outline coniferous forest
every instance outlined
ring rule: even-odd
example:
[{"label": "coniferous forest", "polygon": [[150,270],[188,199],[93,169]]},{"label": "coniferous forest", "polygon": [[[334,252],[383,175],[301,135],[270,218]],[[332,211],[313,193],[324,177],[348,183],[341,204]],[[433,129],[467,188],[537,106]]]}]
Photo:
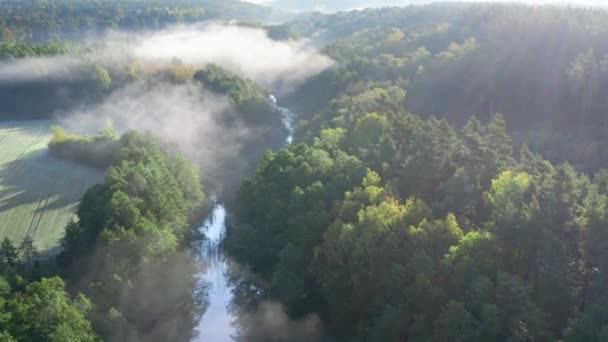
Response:
[{"label": "coniferous forest", "polygon": [[[0,219],[0,341],[201,341],[201,322],[214,308],[213,286],[199,281],[210,259],[225,261],[233,331],[217,341],[520,341],[607,342],[608,336],[608,165],[608,10],[598,7],[496,3],[438,3],[334,12],[290,12],[240,1],[88,0],[32,1],[0,0],[0,154],[16,148],[1,123],[50,120],[47,157],[71,168],[84,167],[103,173],[103,178],[84,193],[55,248],[42,250],[30,229],[40,214],[29,219],[28,233],[18,241],[6,232],[17,229]],[[35,164],[26,158],[33,143],[13,162],[0,158],[0,214],[8,209],[12,191],[28,192],[27,181],[13,182],[16,168]],[[228,212],[216,251],[199,252],[195,246],[211,238],[200,224],[220,205]],[[263,314],[269,306],[281,314]]]}]

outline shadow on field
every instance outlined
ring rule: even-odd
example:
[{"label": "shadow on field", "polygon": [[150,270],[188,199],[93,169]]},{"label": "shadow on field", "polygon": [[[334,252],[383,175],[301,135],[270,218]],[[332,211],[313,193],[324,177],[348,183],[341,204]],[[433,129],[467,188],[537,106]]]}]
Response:
[{"label": "shadow on field", "polygon": [[35,205],[35,212],[42,212],[66,207],[76,204],[86,189],[101,180],[103,176],[103,172],[75,165],[56,159],[49,154],[47,149],[40,149],[25,154],[22,158],[0,165],[0,212],[12,209],[22,205]]},{"label": "shadow on field", "polygon": [[44,249],[46,250],[39,251],[39,255],[38,255],[41,260],[46,260],[56,256],[60,254],[62,250],[61,246],[57,245],[50,248]]},{"label": "shadow on field", "polygon": [[32,121],[1,121],[2,113],[0,108],[0,143],[10,143],[11,139],[15,136],[28,136],[40,138],[47,134],[51,121],[44,120]]}]

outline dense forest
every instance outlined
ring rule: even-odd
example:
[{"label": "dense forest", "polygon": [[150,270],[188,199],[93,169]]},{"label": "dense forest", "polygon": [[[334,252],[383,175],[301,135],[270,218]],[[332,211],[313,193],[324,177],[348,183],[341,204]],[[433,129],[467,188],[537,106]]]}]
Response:
[{"label": "dense forest", "polygon": [[[128,56],[110,60],[105,59],[99,55],[116,53],[117,46],[108,47],[108,51],[100,51],[110,33],[144,33],[176,26],[219,21],[239,20],[244,25],[264,26],[256,23],[284,15],[278,11],[236,0],[226,1],[209,0],[199,1],[134,1],[130,0],[102,1],[75,0],[47,1],[29,1],[1,0],[0,5],[3,10],[0,14],[0,104],[0,118],[48,118],[59,112],[67,111],[79,106],[89,106],[102,100],[107,93],[137,79],[154,77],[173,82],[190,78],[197,69],[181,65],[178,58],[172,67],[168,68],[147,64]],[[269,25],[268,29],[273,37],[280,38],[286,37],[281,25]]]},{"label": "dense forest", "polygon": [[[0,244],[1,296],[1,315],[0,328],[3,341],[97,341],[101,338],[110,341],[152,341],[185,340],[192,336],[197,312],[201,311],[206,302],[196,302],[192,295],[195,267],[193,260],[184,254],[189,242],[196,233],[196,223],[205,205],[198,168],[182,156],[169,154],[160,142],[151,136],[134,132],[124,133],[119,139],[105,132],[92,139],[67,135],[58,128],[53,144],[61,146],[67,142],[86,142],[85,146],[104,146],[112,141],[112,161],[104,182],[91,188],[84,196],[78,210],[78,219],[67,226],[60,254],[53,256],[40,255],[28,236],[17,247],[7,238]],[[150,300],[149,295],[163,291],[163,299]]]},{"label": "dense forest", "polygon": [[0,14],[0,41],[7,43],[19,42],[44,43],[53,40],[69,40],[81,38],[88,34],[99,34],[108,29],[135,30],[157,29],[176,24],[190,23],[212,19],[253,19],[262,20],[271,19],[273,15],[272,9],[236,0],[176,0],[172,1],[160,0],[145,1],[115,0],[96,1],[92,0],[66,0],[52,1],[36,0],[32,1],[2,0],[0,4],[3,10]]},{"label": "dense forest", "polygon": [[[597,171],[608,158],[601,146],[606,140],[604,114],[608,106],[601,92],[607,83],[608,31],[606,26],[608,15],[604,10],[554,7],[533,7],[522,5],[479,5],[438,4],[394,9],[368,10],[320,17],[291,23],[296,32],[314,32],[326,29],[326,39],[337,40],[325,48],[326,53],[339,62],[338,66],[311,80],[303,91],[311,93],[306,96],[300,92],[294,96],[294,104],[301,113],[309,116],[328,107],[332,100],[351,97],[376,88],[396,87],[406,92],[402,105],[409,111],[425,117],[447,118],[450,123],[460,127],[473,115],[487,123],[496,112],[505,115],[508,127],[518,147],[525,143],[552,161],[568,161],[587,171]],[[306,101],[312,96],[318,101]]]},{"label": "dense forest", "polygon": [[[74,121],[99,119],[109,103],[124,122],[108,123],[106,129],[93,136],[54,126],[48,152],[55,158],[106,171],[104,181],[86,191],[56,253],[41,254],[29,237],[17,242],[6,239],[0,244],[0,341],[192,341],[207,303],[197,282],[198,268],[190,245],[201,238],[198,226],[210,209],[211,197],[226,204],[230,229],[222,247],[235,263],[231,277],[235,308],[247,310],[267,301],[279,303],[291,320],[318,315],[327,341],[607,341],[608,186],[606,117],[608,104],[603,93],[608,84],[608,10],[513,4],[441,4],[361,10],[331,14],[305,13],[280,22],[275,10],[239,1],[88,0],[26,1],[0,0],[0,119],[50,119],[60,113],[87,112],[90,116],[75,116]],[[303,41],[332,60],[326,69],[290,84],[271,89],[239,68],[211,63],[191,63],[177,55],[167,62],[120,55],[119,60],[107,57],[123,47],[111,41],[84,40],[115,30],[132,34],[205,21],[233,20],[229,25],[256,29],[284,50]],[[200,135],[200,140],[182,140],[131,130],[133,122],[141,131],[152,130],[141,122],[159,113],[147,109],[138,115],[139,102],[174,96],[176,111],[161,112],[160,118],[190,110],[189,115],[155,124],[176,124],[170,135]],[[285,146],[286,128],[274,95],[282,93],[281,103],[299,114],[293,145]],[[236,145],[235,153],[211,157],[195,154],[207,143],[222,154],[224,145]],[[243,326],[237,339],[246,341],[269,340],[251,335]],[[284,62],[257,60],[255,54],[245,57],[260,64]],[[193,122],[210,114],[200,127]],[[307,63],[294,60],[304,70]]]},{"label": "dense forest", "polygon": [[[78,221],[67,226],[59,263],[70,282],[91,297],[94,306],[90,316],[96,329],[105,340],[126,341],[155,341],[180,340],[193,333],[192,322],[196,307],[190,291],[194,282],[193,267],[180,252],[193,234],[196,227],[197,212],[202,209],[204,198],[200,184],[200,177],[197,167],[182,157],[169,155],[153,137],[129,131],[120,138],[116,159],[113,165],[108,171],[104,183],[91,188],[84,196],[78,210]],[[149,294],[163,292],[162,298],[152,299]],[[168,312],[174,313],[174,317],[165,317]],[[191,286],[184,286],[183,282],[190,282]]]},{"label": "dense forest", "polygon": [[243,184],[234,207],[234,226],[227,242],[231,254],[265,279],[257,284],[265,289],[263,296],[279,299],[295,318],[313,312],[320,313],[330,336],[342,341],[605,341],[605,240],[608,191],[606,187],[605,116],[608,108],[601,93],[606,84],[607,12],[599,10],[513,5],[445,5],[371,10],[311,18],[290,24],[299,35],[326,29],[325,38],[335,41],[324,49],[337,62],[334,67],[305,83],[290,101],[307,120],[300,125],[294,146],[267,154],[254,177]]}]

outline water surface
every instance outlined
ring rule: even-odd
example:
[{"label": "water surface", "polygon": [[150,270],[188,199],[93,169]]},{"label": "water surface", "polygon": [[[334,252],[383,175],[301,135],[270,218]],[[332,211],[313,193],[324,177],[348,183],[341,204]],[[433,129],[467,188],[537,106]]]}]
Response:
[{"label": "water surface", "polygon": [[[233,316],[235,312],[229,309],[233,301],[233,289],[227,277],[230,265],[221,248],[222,242],[226,232],[226,209],[222,204],[216,203],[211,213],[201,227],[201,231],[206,237],[200,249],[200,259],[204,264],[204,268],[198,279],[199,285],[207,287],[208,291],[208,307],[197,327],[198,335],[194,338],[195,342],[211,341],[218,342],[233,341],[237,334],[236,323],[237,317]],[[278,106],[276,98],[271,95],[269,101],[280,116],[282,123],[288,132],[285,142],[286,146],[293,142],[293,136],[295,115],[288,109]]]}]

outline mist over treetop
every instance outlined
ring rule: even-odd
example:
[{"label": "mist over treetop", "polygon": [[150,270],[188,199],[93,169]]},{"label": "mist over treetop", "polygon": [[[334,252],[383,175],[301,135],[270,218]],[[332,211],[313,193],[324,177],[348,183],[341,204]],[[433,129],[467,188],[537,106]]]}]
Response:
[{"label": "mist over treetop", "polygon": [[[242,341],[534,341],[606,341],[608,189],[607,146],[608,12],[594,7],[460,2],[297,15],[282,23],[270,8],[232,1],[42,1],[4,2],[9,10],[0,14],[0,119],[58,118],[48,145],[49,123],[10,122],[0,135],[0,226],[0,270],[0,339],[35,341],[192,341],[209,338]],[[84,183],[76,175],[83,168],[106,174],[76,202]],[[306,2],[314,8],[367,6],[366,1]],[[38,250],[53,232],[62,232],[63,239],[41,255]],[[48,217],[75,214],[64,229]]]},{"label": "mist over treetop", "polygon": [[[433,0],[376,0],[372,1],[368,0],[338,0],[328,1],[318,0],[314,1],[300,0],[250,0],[247,2],[298,12],[313,11],[317,11],[329,13],[343,11],[360,10],[370,8],[390,7],[416,5],[426,5],[436,3],[455,3],[459,2],[464,3],[494,3],[505,4],[514,3],[513,1],[503,0],[457,0],[448,2]],[[531,5],[548,5],[569,6],[592,7],[605,7],[606,3],[601,0],[522,0],[515,3],[523,3]]]}]

